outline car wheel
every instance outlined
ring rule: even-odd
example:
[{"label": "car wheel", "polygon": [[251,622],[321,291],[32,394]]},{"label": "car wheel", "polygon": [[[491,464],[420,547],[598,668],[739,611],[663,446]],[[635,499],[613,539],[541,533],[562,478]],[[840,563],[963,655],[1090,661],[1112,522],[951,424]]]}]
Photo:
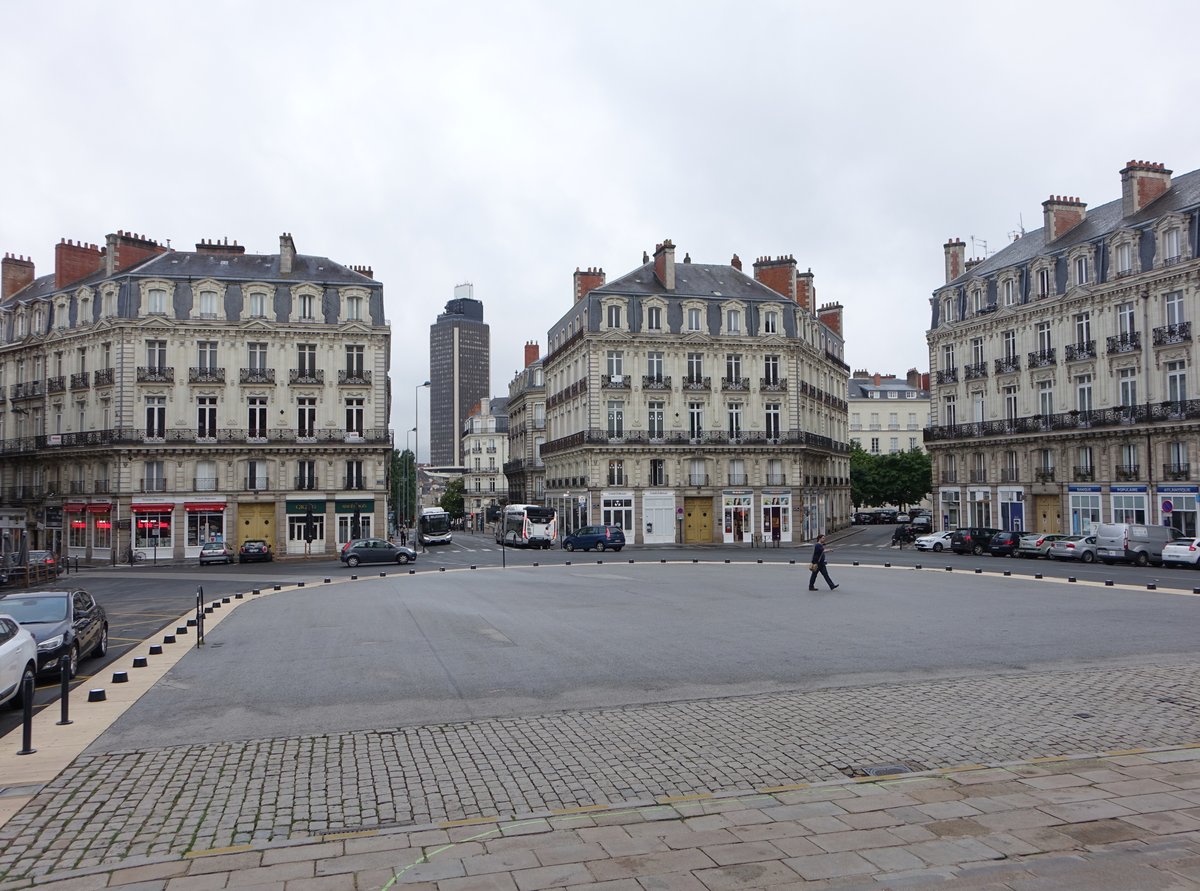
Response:
[{"label": "car wheel", "polygon": [[933,545],[933,550],[936,552],[940,552],[944,549],[942,543],[938,542]]},{"label": "car wheel", "polygon": [[72,645],[68,657],[68,678],[73,679],[77,676],[79,659],[79,653],[77,645]]},{"label": "car wheel", "polygon": [[1147,552],[1139,552],[1134,561],[1137,566],[1144,567],[1148,565],[1150,561]]},{"label": "car wheel", "polygon": [[33,665],[26,665],[17,689],[17,693],[10,702],[10,706],[15,709],[21,709],[24,705],[24,700],[23,693],[27,679],[36,680],[36,673]]},{"label": "car wheel", "polygon": [[619,552],[622,550],[622,546],[617,546],[613,548],[614,552]]},{"label": "car wheel", "polygon": [[976,556],[980,556],[983,552],[983,547],[977,544],[973,546],[972,553]]},{"label": "car wheel", "polygon": [[358,566],[360,562],[359,557],[352,555],[346,558],[346,562],[349,567],[354,568]]},{"label": "car wheel", "polygon": [[596,543],[595,547],[598,552],[603,552],[607,549],[605,543],[601,541]]},{"label": "car wheel", "polygon": [[568,552],[572,552],[576,549],[574,543],[571,542],[566,542],[563,546]]},{"label": "car wheel", "polygon": [[397,556],[397,563],[401,565],[407,564],[409,561],[409,555],[402,553]]},{"label": "car wheel", "polygon": [[108,649],[108,625],[102,625],[100,637],[91,655],[98,658],[105,656]]}]

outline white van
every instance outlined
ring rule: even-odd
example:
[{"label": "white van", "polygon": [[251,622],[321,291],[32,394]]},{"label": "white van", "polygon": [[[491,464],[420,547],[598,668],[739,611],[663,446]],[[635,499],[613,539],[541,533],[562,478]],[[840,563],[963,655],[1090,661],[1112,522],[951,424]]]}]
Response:
[{"label": "white van", "polygon": [[1151,563],[1162,565],[1162,546],[1179,537],[1179,533],[1172,527],[1121,523],[1099,524],[1096,533],[1096,557],[1109,565],[1115,562],[1131,562],[1141,567]]}]

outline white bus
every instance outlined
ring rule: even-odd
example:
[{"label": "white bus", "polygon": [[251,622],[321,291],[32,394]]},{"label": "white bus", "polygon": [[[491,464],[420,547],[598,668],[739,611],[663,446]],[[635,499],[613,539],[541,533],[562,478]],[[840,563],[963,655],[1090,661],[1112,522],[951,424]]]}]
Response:
[{"label": "white bus", "polygon": [[557,537],[556,511],[552,508],[527,504],[506,505],[495,527],[495,543],[514,546],[549,548],[553,545]]},{"label": "white bus", "polygon": [[447,511],[439,507],[423,507],[419,516],[417,533],[419,542],[423,545],[434,544],[443,544],[452,542],[452,534],[450,528],[450,517]]}]

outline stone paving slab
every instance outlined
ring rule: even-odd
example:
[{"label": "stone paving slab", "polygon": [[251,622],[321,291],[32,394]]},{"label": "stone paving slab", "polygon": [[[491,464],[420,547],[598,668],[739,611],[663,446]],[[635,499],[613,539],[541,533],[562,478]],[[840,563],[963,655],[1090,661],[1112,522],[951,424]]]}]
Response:
[{"label": "stone paving slab", "polygon": [[[116,867],[130,868],[236,848],[309,840],[331,843],[348,836],[422,827],[408,840],[423,847],[465,842],[447,831],[505,820],[505,842],[524,850],[523,838],[557,831],[562,821],[589,819],[598,828],[683,820],[688,832],[784,828],[788,835],[748,834],[738,841],[774,843],[785,859],[811,860],[789,880],[833,881],[832,869],[865,876],[893,849],[916,856],[929,869],[1025,851],[1072,850],[1083,843],[1066,830],[1117,821],[1150,836],[1200,832],[1199,755],[1187,746],[1200,742],[1200,664],[1084,670],[740,697],[353,733],[84,755],[46,786],[0,830],[0,886]],[[936,780],[846,785],[848,771],[878,763],[957,769]],[[716,882],[738,882],[754,870],[731,847],[714,856],[701,850]],[[518,887],[580,885],[583,866],[560,875],[569,858],[515,881]],[[624,857],[662,857],[683,847],[643,843],[595,862]],[[430,882],[468,878],[425,863],[417,872]],[[1109,753],[1081,761],[1081,774],[1062,769],[1063,757],[1082,753]],[[708,800],[709,795],[754,790],[755,800]],[[592,881],[618,881],[634,877],[607,866]],[[304,878],[276,871],[255,874],[284,884]],[[1172,749],[1156,757],[1125,752],[1134,746]],[[513,820],[540,812],[559,822]],[[707,839],[701,848],[733,843],[723,837]],[[581,851],[594,851],[593,840],[575,839]],[[862,849],[875,857],[836,857]],[[708,799],[698,811],[687,802]]]}]

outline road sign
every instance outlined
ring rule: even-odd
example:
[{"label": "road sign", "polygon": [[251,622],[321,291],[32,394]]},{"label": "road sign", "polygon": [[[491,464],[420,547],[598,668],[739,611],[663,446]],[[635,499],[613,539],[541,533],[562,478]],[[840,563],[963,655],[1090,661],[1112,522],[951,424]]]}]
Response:
[{"label": "road sign", "polygon": [[1167,514],[1171,513],[1173,510],[1173,502],[1168,499],[1164,499],[1161,504],[1161,509],[1162,513]]}]

